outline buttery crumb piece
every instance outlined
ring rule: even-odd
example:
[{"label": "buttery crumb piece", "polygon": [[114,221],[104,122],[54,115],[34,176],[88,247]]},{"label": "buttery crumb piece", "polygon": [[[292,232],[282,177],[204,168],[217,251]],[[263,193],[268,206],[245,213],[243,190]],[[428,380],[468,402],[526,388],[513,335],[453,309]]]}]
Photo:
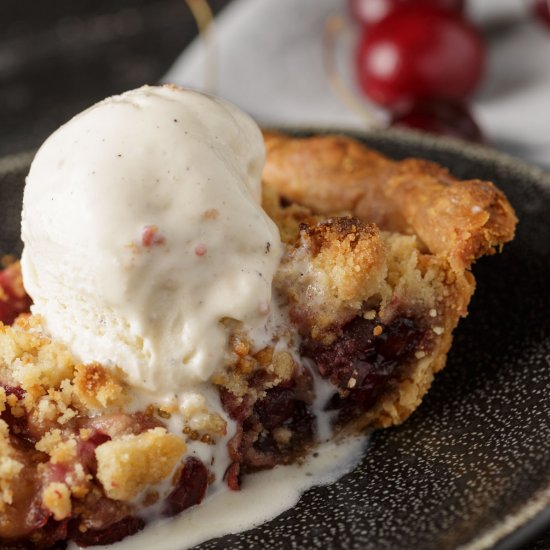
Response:
[{"label": "buttery crumb piece", "polygon": [[85,365],[77,365],[75,369],[75,373],[73,382],[75,394],[78,398],[86,407],[94,409],[105,408],[114,405],[121,405],[126,400],[124,388],[114,375],[97,363]]},{"label": "buttery crumb piece", "polygon": [[88,428],[81,428],[79,431],[79,436],[82,441],[88,441],[92,436],[94,432],[90,429]]},{"label": "buttery crumb piece", "polygon": [[[52,415],[56,420],[58,424],[63,425],[68,423],[69,421],[77,416],[76,410],[72,407],[73,387],[69,380],[63,380],[60,385],[58,390],[49,389],[47,395],[40,399],[37,409],[39,414]],[[43,404],[44,400],[47,402]]]},{"label": "buttery crumb piece", "polygon": [[53,513],[54,519],[58,521],[68,518],[71,514],[72,507],[71,502],[71,492],[66,484],[58,482],[51,482],[45,489],[42,496],[42,501],[44,506]]},{"label": "buttery crumb piece", "polygon": [[388,271],[388,248],[383,235],[376,227],[352,217],[332,218],[312,226],[303,225],[297,246],[285,257],[275,278],[275,287],[288,297],[291,316],[301,324],[309,327],[308,331],[315,340],[330,344],[335,339],[334,326],[341,326],[356,316],[371,297],[375,296],[379,301],[390,294],[391,290],[386,280]]},{"label": "buttery crumb piece", "polygon": [[265,367],[272,363],[274,350],[272,346],[268,346],[255,353],[254,357],[258,362],[260,366]]},{"label": "buttery crumb piece", "polygon": [[9,433],[8,426],[4,421],[0,420],[0,511],[2,513],[6,505],[10,505],[13,501],[13,490],[12,483],[19,474],[23,468],[22,464],[9,455],[13,452],[9,440]]},{"label": "buttery crumb piece", "polygon": [[279,445],[284,446],[288,445],[292,438],[292,431],[286,427],[279,427],[274,430],[273,435],[275,440]]},{"label": "buttery crumb piece", "polygon": [[52,429],[43,438],[36,443],[35,448],[39,451],[47,453],[51,456],[51,461],[53,464],[60,463],[69,462],[76,457],[77,447],[77,443],[74,437],[67,439],[63,439],[60,429]]},{"label": "buttery crumb piece", "polygon": [[230,347],[239,357],[243,357],[247,355],[250,351],[250,344],[242,335],[238,334],[232,334],[230,341]]},{"label": "buttery crumb piece", "polygon": [[4,388],[0,386],[0,413],[1,413],[6,410],[6,400],[7,398],[6,393]]},{"label": "buttery crumb piece", "polygon": [[21,472],[23,465],[14,459],[7,456],[0,456],[0,511],[3,511],[5,505],[10,505],[13,501],[13,490],[11,481]]},{"label": "buttery crumb piece", "polygon": [[236,365],[236,369],[239,373],[244,374],[250,374],[253,370],[256,364],[256,362],[250,357],[242,357],[237,361]]},{"label": "buttery crumb piece", "polygon": [[185,396],[181,403],[180,410],[186,420],[186,425],[191,432],[195,432],[203,434],[208,434],[213,437],[218,436],[225,435],[226,431],[226,423],[219,414],[208,410],[205,398],[201,395],[196,393],[192,393]]},{"label": "buttery crumb piece", "polygon": [[273,370],[279,381],[286,380],[290,379],[294,371],[296,366],[292,357],[291,354],[285,351],[280,351],[282,352],[275,353],[273,357]]},{"label": "buttery crumb piece", "polygon": [[72,496],[79,499],[84,498],[90,491],[90,483],[93,479],[93,475],[87,474],[81,463],[75,463],[72,471],[67,474],[65,480],[71,491]]},{"label": "buttery crumb piece", "polygon": [[47,454],[51,454],[55,448],[63,442],[61,430],[57,429],[53,429],[48,432],[36,443],[35,448],[39,451],[43,452]]},{"label": "buttery crumb piece", "polygon": [[74,361],[71,355],[63,345],[52,341],[38,333],[30,332],[34,327],[15,326],[13,327],[0,327],[0,365],[11,371],[9,378],[26,390],[30,390],[35,386],[43,386],[47,388],[56,387],[64,380],[72,377]]},{"label": "buttery crumb piece", "polygon": [[386,252],[378,230],[374,225],[364,223],[353,217],[330,219],[302,233],[302,238],[312,252],[312,265],[328,277],[327,284],[330,294],[340,300],[357,300],[358,296],[370,295],[379,288],[382,283],[386,273],[384,260]]},{"label": "buttery crumb piece", "polygon": [[98,466],[97,477],[100,481],[108,497],[115,500],[128,501],[134,498],[149,485],[158,483],[170,475],[186,449],[186,445],[182,439],[166,432],[164,428],[154,428],[138,435],[127,435],[115,440],[109,441],[97,447],[95,451]]}]

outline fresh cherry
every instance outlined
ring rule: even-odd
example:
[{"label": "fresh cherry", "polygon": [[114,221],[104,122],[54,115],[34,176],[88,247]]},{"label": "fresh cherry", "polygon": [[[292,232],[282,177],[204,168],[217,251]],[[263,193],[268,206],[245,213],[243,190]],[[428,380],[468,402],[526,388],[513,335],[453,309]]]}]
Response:
[{"label": "fresh cherry", "polygon": [[464,8],[464,0],[348,0],[351,13],[354,19],[361,24],[365,26],[370,27],[378,22],[395,10],[407,6],[430,6],[459,13],[462,13]]},{"label": "fresh cherry", "polygon": [[547,26],[550,27],[550,0],[534,0],[532,8],[534,13],[540,21]]},{"label": "fresh cherry", "polygon": [[370,29],[364,29],[356,50],[356,64],[357,76],[362,89],[374,102],[384,106],[395,106],[431,97],[438,97],[459,100],[463,100],[471,94],[479,82],[484,68],[485,54],[484,42],[478,31],[468,22],[457,15],[445,10],[425,7],[404,7],[392,13]]},{"label": "fresh cherry", "polygon": [[443,135],[480,143],[484,143],[484,137],[468,108],[464,103],[446,100],[434,99],[415,103],[393,114],[391,126],[411,128],[435,134]]}]

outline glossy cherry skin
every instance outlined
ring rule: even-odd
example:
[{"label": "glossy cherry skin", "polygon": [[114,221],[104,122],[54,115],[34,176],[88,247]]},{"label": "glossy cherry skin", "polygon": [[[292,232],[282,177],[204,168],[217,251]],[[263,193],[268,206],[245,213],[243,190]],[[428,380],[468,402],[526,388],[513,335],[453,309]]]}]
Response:
[{"label": "glossy cherry skin", "polygon": [[485,58],[485,47],[482,37],[473,25],[451,12],[429,7],[400,8],[368,30],[364,28],[355,53],[357,78],[362,89],[375,103],[390,107],[430,97],[439,97],[457,100],[463,100],[470,96],[478,84],[483,73]]},{"label": "glossy cherry skin", "polygon": [[370,27],[378,22],[395,10],[407,6],[430,6],[459,13],[462,13],[464,8],[464,0],[348,0],[350,12],[355,21],[367,27]]},{"label": "glossy cherry skin", "polygon": [[550,28],[550,0],[534,0],[532,8],[534,13],[540,22]]},{"label": "glossy cherry skin", "polygon": [[443,135],[480,143],[485,142],[482,132],[466,105],[455,101],[433,99],[415,103],[393,114],[391,126],[412,128],[434,134]]}]

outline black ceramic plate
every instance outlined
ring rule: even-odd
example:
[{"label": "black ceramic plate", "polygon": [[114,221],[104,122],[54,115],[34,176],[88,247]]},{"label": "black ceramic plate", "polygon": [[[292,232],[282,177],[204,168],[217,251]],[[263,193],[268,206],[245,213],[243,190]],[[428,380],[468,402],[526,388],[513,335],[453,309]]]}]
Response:
[{"label": "black ceramic plate", "polygon": [[[200,549],[279,549],[300,548],[422,550],[517,548],[550,523],[550,176],[520,162],[485,149],[445,140],[424,137],[411,133],[390,132],[358,136],[368,144],[393,157],[416,156],[434,160],[448,167],[457,177],[493,180],[508,195],[520,218],[516,240],[499,256],[482,259],[474,268],[478,287],[470,308],[470,316],[459,325],[446,370],[439,375],[424,403],[403,426],[377,433],[360,466],[332,486],[309,490],[295,508],[255,530],[204,543]],[[2,208],[0,252],[19,252],[19,213],[23,181],[30,161],[29,155],[0,161],[0,197]]]}]

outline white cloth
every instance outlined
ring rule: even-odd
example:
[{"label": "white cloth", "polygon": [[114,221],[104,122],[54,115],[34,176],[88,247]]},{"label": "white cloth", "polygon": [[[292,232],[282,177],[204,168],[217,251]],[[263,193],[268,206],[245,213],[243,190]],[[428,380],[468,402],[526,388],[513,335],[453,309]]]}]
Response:
[{"label": "white cloth", "polygon": [[[218,84],[216,93],[240,106],[263,124],[344,128],[366,128],[365,121],[345,105],[329,86],[323,63],[322,38],[324,23],[329,14],[345,13],[347,4],[344,0],[234,0],[217,18],[215,31],[218,55]],[[493,29],[489,34],[488,65],[483,83],[473,102],[474,113],[491,143],[496,147],[538,164],[550,167],[550,33],[529,17],[526,0],[470,0],[469,9],[471,17],[483,27]],[[195,40],[179,58],[163,80],[199,89],[204,87],[205,49],[201,40]],[[338,66],[349,86],[355,89],[352,68],[354,32],[350,24],[350,30],[344,33],[337,47]]]}]

